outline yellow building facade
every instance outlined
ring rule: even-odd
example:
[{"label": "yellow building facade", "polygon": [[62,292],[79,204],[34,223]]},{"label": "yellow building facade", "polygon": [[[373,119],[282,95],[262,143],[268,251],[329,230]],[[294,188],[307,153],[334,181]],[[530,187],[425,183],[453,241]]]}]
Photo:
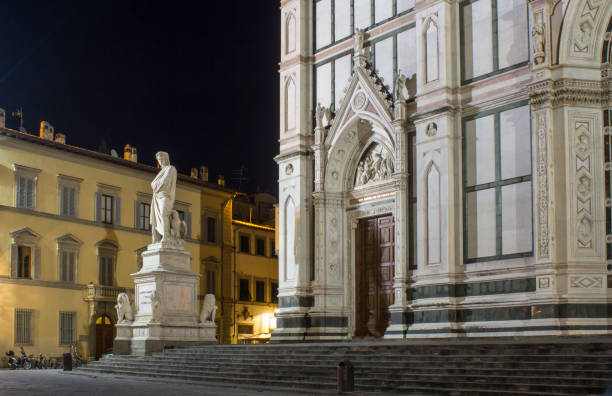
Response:
[{"label": "yellow building facade", "polygon": [[[74,344],[85,357],[98,357],[111,350],[116,319],[115,305],[117,294],[124,291],[132,295],[134,284],[130,274],[137,272],[141,264],[140,254],[151,241],[149,219],[151,192],[150,184],[156,172],[155,168],[127,160],[65,144],[64,135],[57,141],[41,123],[41,137],[0,127],[0,349],[4,351],[23,345],[28,353],[44,353],[49,356],[59,356]],[[229,189],[191,177],[178,175],[175,207],[187,224],[186,248],[191,254],[192,269],[199,274],[208,262],[222,263],[223,229],[230,228],[231,219],[222,217],[232,195]],[[200,282],[200,291],[204,290],[206,280],[204,276]]]}]

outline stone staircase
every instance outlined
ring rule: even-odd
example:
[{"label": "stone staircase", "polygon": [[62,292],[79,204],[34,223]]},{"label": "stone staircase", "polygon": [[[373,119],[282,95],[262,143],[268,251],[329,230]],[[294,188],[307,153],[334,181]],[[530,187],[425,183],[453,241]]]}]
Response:
[{"label": "stone staircase", "polygon": [[349,359],[354,366],[356,393],[378,392],[389,394],[451,395],[603,395],[612,376],[612,340],[588,338],[584,339],[528,340],[398,341],[254,345],[219,345],[175,348],[147,357],[115,356],[92,362],[77,371],[84,373],[100,373],[138,376],[274,390],[310,392],[317,394],[336,393],[336,366],[342,359]]}]

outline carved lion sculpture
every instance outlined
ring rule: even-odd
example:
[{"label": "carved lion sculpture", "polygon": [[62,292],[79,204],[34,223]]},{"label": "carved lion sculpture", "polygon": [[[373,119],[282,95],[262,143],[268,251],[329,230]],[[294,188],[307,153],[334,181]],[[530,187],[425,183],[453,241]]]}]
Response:
[{"label": "carved lion sculpture", "polygon": [[185,221],[181,221],[178,211],[172,210],[170,217],[170,232],[171,238],[175,240],[184,239],[186,232],[186,225]]},{"label": "carved lion sculpture", "polygon": [[216,304],[215,295],[213,294],[206,294],[201,312],[200,319],[201,323],[214,323],[217,308]]},{"label": "carved lion sculpture", "polygon": [[117,300],[117,304],[115,306],[117,313],[117,321],[119,322],[130,321],[134,320],[131,306],[128,295],[124,292],[118,294]]}]

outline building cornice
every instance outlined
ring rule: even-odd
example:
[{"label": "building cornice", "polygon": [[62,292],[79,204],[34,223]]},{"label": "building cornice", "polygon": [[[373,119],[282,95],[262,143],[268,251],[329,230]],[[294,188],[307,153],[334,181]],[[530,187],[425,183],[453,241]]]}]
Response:
[{"label": "building cornice", "polygon": [[[142,171],[154,175],[159,171],[158,168],[151,166],[126,160],[106,154],[87,149],[80,147],[48,140],[26,133],[6,128],[0,128],[0,136],[5,136],[20,141],[44,146],[50,148],[110,163],[126,168]],[[235,190],[221,186],[212,182],[205,182],[183,174],[177,174],[177,180],[189,185],[196,186],[230,194]]]},{"label": "building cornice", "polygon": [[608,97],[607,86],[600,81],[571,79],[563,79],[554,81],[549,79],[528,85],[528,94],[531,100],[532,105],[539,106],[548,104],[554,105],[596,106],[598,107],[608,102]]}]

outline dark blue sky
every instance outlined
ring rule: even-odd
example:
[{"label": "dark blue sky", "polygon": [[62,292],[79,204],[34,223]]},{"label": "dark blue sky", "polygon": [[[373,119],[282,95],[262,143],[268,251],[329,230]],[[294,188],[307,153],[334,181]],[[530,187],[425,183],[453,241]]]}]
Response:
[{"label": "dark blue sky", "polygon": [[[49,121],[57,131],[66,134],[68,143],[96,150],[103,136],[108,147],[121,152],[126,142],[138,148],[139,162],[154,165],[154,151],[166,150],[181,173],[188,173],[190,167],[208,166],[211,179],[221,173],[231,185],[232,171],[244,166],[248,190],[262,189],[277,193],[277,167],[273,160],[278,151],[278,73],[280,29],[279,2],[274,0],[167,2],[158,4],[152,1],[21,1],[0,2],[0,106],[10,113],[20,106],[24,109],[26,130],[38,134],[40,120]],[[18,128],[18,119],[8,118],[7,127]]]}]

